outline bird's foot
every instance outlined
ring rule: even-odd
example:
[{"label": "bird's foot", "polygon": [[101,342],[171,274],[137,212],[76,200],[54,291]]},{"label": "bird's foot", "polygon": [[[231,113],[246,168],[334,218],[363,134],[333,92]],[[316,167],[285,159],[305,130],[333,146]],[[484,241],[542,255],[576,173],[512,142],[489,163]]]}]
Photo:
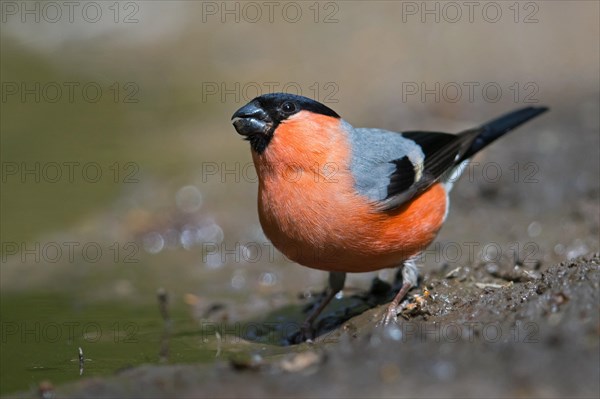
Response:
[{"label": "bird's foot", "polygon": [[302,341],[302,342],[311,341],[314,339],[315,331],[312,325],[312,323],[308,323],[307,322],[303,323],[300,329],[300,337]]},{"label": "bird's foot", "polygon": [[397,316],[399,312],[400,314],[401,309],[399,309],[399,307],[396,303],[392,302],[388,306],[384,313],[383,317],[382,318],[377,324],[378,327],[384,327],[393,323],[393,324],[397,323]]},{"label": "bird's foot", "polygon": [[399,292],[388,306],[386,311],[382,319],[378,324],[378,326],[386,326],[393,322],[396,323],[397,321],[397,315],[404,309],[400,304],[401,300],[403,300],[408,292],[412,286],[412,284],[404,282]]},{"label": "bird's foot", "polygon": [[313,328],[311,323],[305,322],[300,326],[300,329],[288,339],[293,344],[300,344],[306,342],[310,342],[314,339],[315,331]]}]

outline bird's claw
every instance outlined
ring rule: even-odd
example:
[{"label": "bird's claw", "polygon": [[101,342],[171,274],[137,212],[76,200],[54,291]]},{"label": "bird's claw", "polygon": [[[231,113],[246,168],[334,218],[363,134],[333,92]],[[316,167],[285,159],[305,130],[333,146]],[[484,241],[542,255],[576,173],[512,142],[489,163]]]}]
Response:
[{"label": "bird's claw", "polygon": [[300,338],[304,341],[310,340],[313,339],[314,331],[311,324],[306,322],[302,324],[300,331]]},{"label": "bird's claw", "polygon": [[312,341],[314,336],[314,330],[311,324],[305,322],[300,326],[300,330],[293,334],[290,340],[293,344],[299,344]]},{"label": "bird's claw", "polygon": [[398,306],[396,304],[392,303],[387,307],[387,308],[384,314],[384,315],[380,321],[377,325],[378,326],[384,327],[392,323],[397,323]]}]

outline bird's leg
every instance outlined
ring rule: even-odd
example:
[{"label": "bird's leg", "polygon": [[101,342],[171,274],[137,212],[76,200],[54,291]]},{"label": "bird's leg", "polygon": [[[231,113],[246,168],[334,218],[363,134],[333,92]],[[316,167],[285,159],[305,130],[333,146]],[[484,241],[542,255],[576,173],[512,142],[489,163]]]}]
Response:
[{"label": "bird's leg", "polygon": [[343,289],[345,283],[346,273],[344,272],[329,272],[329,283],[326,296],[321,301],[317,307],[312,311],[303,323],[301,327],[301,338],[303,341],[311,337],[312,329],[312,324],[314,321],[335,296],[339,292]]},{"label": "bird's leg", "polygon": [[416,256],[404,262],[402,269],[402,284],[401,288],[388,307],[381,322],[383,326],[387,325],[391,322],[397,320],[398,308],[399,304],[411,288],[417,286],[418,278],[418,267],[416,263]]}]

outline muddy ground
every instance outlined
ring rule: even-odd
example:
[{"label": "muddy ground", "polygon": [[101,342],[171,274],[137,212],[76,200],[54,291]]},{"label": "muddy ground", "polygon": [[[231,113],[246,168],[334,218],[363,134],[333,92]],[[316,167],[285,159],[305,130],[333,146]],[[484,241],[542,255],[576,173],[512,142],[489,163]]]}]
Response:
[{"label": "muddy ground", "polygon": [[599,390],[599,346],[600,256],[595,255],[538,269],[508,265],[465,267],[425,274],[420,289],[413,290],[412,305],[399,318],[398,323],[385,328],[375,326],[386,306],[378,306],[342,323],[353,310],[389,299],[389,285],[376,279],[370,292],[350,296],[351,307],[342,309],[321,321],[319,335],[315,343],[305,343],[297,347],[296,352],[278,356],[261,356],[260,351],[248,356],[232,356],[213,365],[193,365],[145,366],[121,371],[112,377],[87,379],[78,383],[56,388],[56,397],[74,398],[209,397],[416,397],[597,397]]}]

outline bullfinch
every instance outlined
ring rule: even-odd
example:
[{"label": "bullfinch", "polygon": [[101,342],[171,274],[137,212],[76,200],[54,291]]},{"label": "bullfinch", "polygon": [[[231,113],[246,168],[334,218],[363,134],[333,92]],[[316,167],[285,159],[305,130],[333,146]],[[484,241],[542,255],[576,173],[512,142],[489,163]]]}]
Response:
[{"label": "bullfinch", "polygon": [[234,113],[232,122],[237,132],[249,141],[258,179],[258,215],[264,233],[277,249],[291,260],[305,266],[329,272],[329,285],[325,296],[304,322],[301,330],[304,337],[308,337],[312,323],[337,293],[343,289],[347,272],[356,273],[401,267],[402,286],[384,314],[383,325],[396,320],[400,302],[411,288],[417,286],[418,272],[416,258],[435,238],[447,216],[452,185],[471,157],[498,138],[520,125],[546,111],[547,107],[528,107],[511,112],[478,127],[455,134],[422,131],[396,132],[371,128],[355,128],[327,106],[306,97],[284,93],[272,93],[257,97]]}]

